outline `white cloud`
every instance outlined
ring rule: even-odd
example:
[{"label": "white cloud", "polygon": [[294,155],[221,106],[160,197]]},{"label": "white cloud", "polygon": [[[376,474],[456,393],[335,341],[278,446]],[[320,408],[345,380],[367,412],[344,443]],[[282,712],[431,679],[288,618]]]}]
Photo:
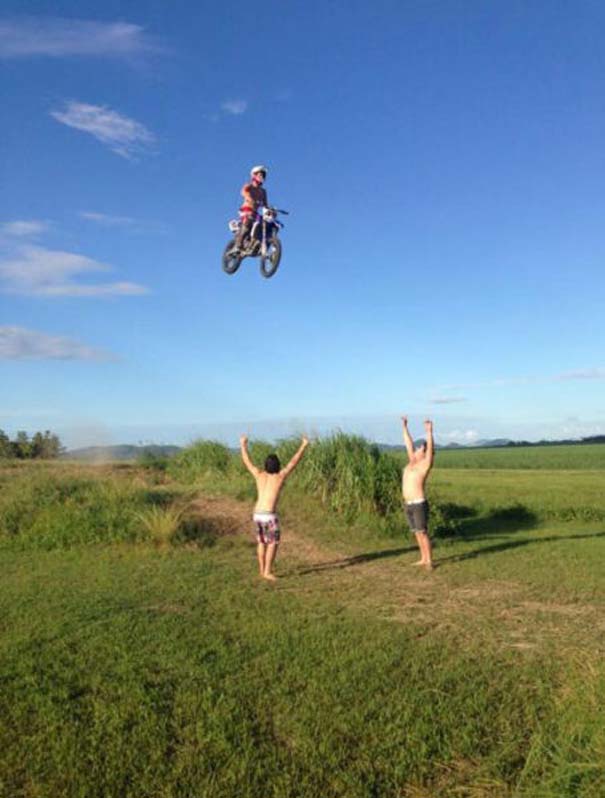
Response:
[{"label": "white cloud", "polygon": [[573,421],[565,420],[555,433],[556,437],[575,438],[587,437],[595,435],[600,435],[605,433],[605,423],[596,421],[584,421],[577,419]]},{"label": "white cloud", "polygon": [[441,432],[440,437],[446,440],[463,444],[471,444],[479,440],[480,436],[479,432],[474,429],[455,429],[450,432],[442,433]]},{"label": "white cloud", "polygon": [[99,361],[116,360],[115,356],[109,353],[86,346],[66,337],[54,336],[17,326],[1,326],[0,331],[0,360],[48,359]]},{"label": "white cloud", "polygon": [[39,220],[14,220],[16,221],[7,222],[0,224],[0,234],[16,237],[25,237],[38,235],[48,231],[50,225],[48,222]]},{"label": "white cloud", "polygon": [[139,284],[127,282],[88,283],[76,282],[77,278],[96,272],[112,272],[111,267],[79,254],[53,250],[40,247],[27,246],[21,248],[16,259],[0,261],[0,287],[4,292],[37,296],[93,296],[138,295],[147,293],[149,289]]},{"label": "white cloud", "polygon": [[233,115],[239,115],[244,114],[248,107],[248,101],[241,99],[233,99],[224,101],[221,105],[221,109],[226,113]]},{"label": "white cloud", "polygon": [[86,220],[93,221],[105,226],[124,227],[136,226],[137,222],[134,218],[126,216],[117,216],[94,212],[80,212],[80,216]]},{"label": "white cloud", "polygon": [[451,404],[465,402],[468,400],[464,397],[436,397],[429,400],[432,404]]},{"label": "white cloud", "polygon": [[605,379],[605,368],[595,367],[572,371],[560,374],[553,378],[558,381],[589,380],[600,380]]},{"label": "white cloud", "polygon": [[64,111],[52,111],[50,115],[58,121],[68,126],[90,134],[107,146],[115,153],[129,160],[139,153],[149,152],[156,139],[154,135],[142,124],[106,107],[71,101],[66,104]]},{"label": "white cloud", "polygon": [[444,385],[438,387],[437,390],[450,391],[454,391],[476,389],[486,388],[503,387],[536,383],[540,381],[539,377],[526,376],[524,377],[496,378],[480,382],[467,383]]},{"label": "white cloud", "polygon": [[509,387],[514,386],[548,384],[553,382],[583,380],[600,380],[605,379],[605,367],[590,367],[552,375],[535,375],[515,376],[503,378],[495,378],[481,382],[456,384],[438,386],[434,390],[453,391],[475,389]]},{"label": "white cloud", "polygon": [[149,54],[162,51],[154,38],[145,33],[141,26],[123,22],[103,22],[52,17],[39,17],[27,16],[16,18],[0,20],[0,58],[19,58],[37,56],[57,57],[76,56],[131,57]]},{"label": "white cloud", "polygon": [[127,216],[113,215],[89,211],[82,211],[78,215],[84,219],[92,222],[104,227],[128,229],[134,232],[144,232],[159,233],[166,232],[166,226],[158,222],[142,220]]}]

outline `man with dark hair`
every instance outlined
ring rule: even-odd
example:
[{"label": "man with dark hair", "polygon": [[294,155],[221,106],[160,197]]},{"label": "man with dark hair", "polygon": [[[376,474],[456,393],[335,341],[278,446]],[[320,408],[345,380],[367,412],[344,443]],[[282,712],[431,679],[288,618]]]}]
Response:
[{"label": "man with dark hair", "polygon": [[421,558],[414,564],[426,567],[430,571],[433,567],[431,541],[428,532],[429,506],[425,493],[425,484],[433,464],[434,454],[433,425],[431,420],[425,420],[426,441],[416,448],[409,432],[407,417],[402,417],[403,427],[403,435],[408,457],[408,463],[403,470],[402,488],[406,514],[410,527],[416,538],[420,550]]},{"label": "man with dark hair", "polygon": [[275,454],[271,454],[266,457],[265,463],[265,471],[270,474],[277,474],[281,469],[281,465],[278,456]]},{"label": "man with dark hair", "polygon": [[281,489],[285,481],[300,461],[309,442],[307,437],[303,435],[300,447],[286,466],[282,469],[279,459],[276,454],[271,454],[266,458],[264,470],[259,469],[252,463],[248,451],[248,439],[246,435],[241,435],[240,442],[242,459],[246,467],[256,480],[257,496],[253,517],[257,539],[257,552],[260,574],[262,578],[272,581],[276,579],[272,569],[280,539],[279,519],[276,510]]}]

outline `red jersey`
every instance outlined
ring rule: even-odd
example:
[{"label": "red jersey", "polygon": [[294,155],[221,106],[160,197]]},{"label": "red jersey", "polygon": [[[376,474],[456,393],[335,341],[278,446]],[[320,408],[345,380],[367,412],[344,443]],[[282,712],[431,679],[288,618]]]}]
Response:
[{"label": "red jersey", "polygon": [[267,207],[268,205],[267,193],[263,187],[257,185],[253,182],[248,182],[242,187],[241,194],[244,198],[244,203],[240,209],[243,211],[248,210],[256,212],[258,208],[263,206]]}]

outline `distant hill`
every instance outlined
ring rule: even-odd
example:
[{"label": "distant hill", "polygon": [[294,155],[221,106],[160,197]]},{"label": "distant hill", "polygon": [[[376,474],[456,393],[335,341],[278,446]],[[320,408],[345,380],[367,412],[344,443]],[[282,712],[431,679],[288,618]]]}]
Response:
[{"label": "distant hill", "polygon": [[[494,439],[492,440],[481,440],[471,444],[462,444],[455,442],[444,444],[435,443],[435,449],[455,449],[500,447],[514,445],[510,439]],[[405,447],[399,444],[393,445],[380,443],[378,446],[383,451],[405,451]],[[420,445],[425,439],[419,439],[414,441],[415,445]]]},{"label": "distant hill", "polygon": [[[135,461],[146,453],[156,456],[170,457],[181,451],[183,447],[172,445],[125,445],[87,447],[66,451],[61,455],[61,459],[88,462]],[[481,440],[471,444],[460,444],[454,441],[444,445],[436,444],[436,449],[444,450],[461,449],[546,446],[565,445],[605,444],[605,435],[600,435],[572,440],[543,440],[538,442],[518,441],[502,438]],[[377,443],[379,449],[383,451],[405,451],[405,446]],[[230,451],[236,452],[239,450],[235,448]],[[422,439],[414,442],[420,444]]]},{"label": "distant hill", "polygon": [[492,448],[515,447],[529,447],[575,445],[605,444],[605,435],[599,435],[575,439],[546,440],[534,441],[516,441],[509,439],[502,439],[480,440],[470,445],[449,444],[445,447],[440,448]]},{"label": "distant hill", "polygon": [[[490,439],[482,439],[470,444],[461,444],[456,442],[452,442],[444,445],[436,444],[435,449],[463,449],[486,448],[521,447],[550,446],[573,445],[605,444],[605,435],[598,435],[575,439],[547,440],[541,440],[536,442],[524,441],[515,441],[506,438]],[[393,451],[404,451],[405,447],[401,445],[378,444],[379,448],[384,451],[388,450]],[[421,443],[423,439],[415,441],[416,446]]]},{"label": "distant hill", "polygon": [[66,451],[61,455],[61,459],[89,462],[134,461],[144,454],[151,454],[155,456],[172,456],[181,451],[181,447],[170,445],[116,445],[112,446],[93,446]]}]

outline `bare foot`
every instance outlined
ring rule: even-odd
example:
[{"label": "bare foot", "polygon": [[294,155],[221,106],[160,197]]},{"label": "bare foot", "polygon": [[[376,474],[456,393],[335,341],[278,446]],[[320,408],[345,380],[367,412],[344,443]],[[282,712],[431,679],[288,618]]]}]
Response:
[{"label": "bare foot", "polygon": [[263,574],[263,578],[270,581],[277,581],[277,577],[274,574],[270,573],[268,574]]},{"label": "bare foot", "polygon": [[412,564],[412,565],[417,566],[422,566],[426,565],[425,561],[424,560],[420,560],[413,563]]},{"label": "bare foot", "polygon": [[432,571],[437,567],[431,562],[427,562],[429,563],[424,563],[426,570],[431,571]]}]

